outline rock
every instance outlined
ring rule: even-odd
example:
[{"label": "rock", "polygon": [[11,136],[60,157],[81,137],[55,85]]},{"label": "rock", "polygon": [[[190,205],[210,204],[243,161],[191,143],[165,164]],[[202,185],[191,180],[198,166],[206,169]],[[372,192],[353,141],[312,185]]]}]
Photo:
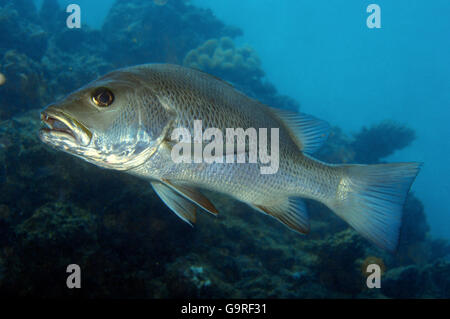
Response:
[{"label": "rock", "polygon": [[16,232],[19,239],[25,246],[42,247],[48,248],[56,244],[59,245],[63,244],[69,247],[76,247],[80,248],[96,240],[97,231],[95,219],[95,216],[86,211],[67,204],[57,203],[50,203],[36,209],[35,213],[16,228]]},{"label": "rock", "polygon": [[5,119],[24,111],[30,109],[30,105],[36,106],[41,105],[44,98],[47,92],[43,83],[43,72],[41,66],[27,55],[16,50],[7,50],[0,58],[0,70],[8,80],[0,88],[0,119]]},{"label": "rock", "polygon": [[382,277],[381,282],[381,290],[383,294],[391,298],[416,298],[421,296],[424,291],[425,287],[425,278],[422,272],[418,267],[414,265],[410,265],[410,266],[394,268],[386,272],[386,274]]},{"label": "rock", "polygon": [[365,248],[368,243],[352,229],[347,229],[322,240],[312,244],[316,247],[312,248],[317,251],[318,259],[314,266],[314,270],[321,282],[328,288],[340,292],[352,294],[360,293],[365,287],[365,281],[363,275],[357,262],[358,259],[363,257]]},{"label": "rock", "polygon": [[427,279],[427,285],[428,289],[425,297],[432,298],[437,298],[450,299],[450,261],[443,260],[439,260],[431,264],[428,265],[423,268],[423,272]]},{"label": "rock", "polygon": [[58,34],[63,30],[67,29],[66,22],[67,17],[67,13],[60,6],[57,0],[44,0],[41,7],[39,11],[39,20],[41,23],[43,29],[50,34]]},{"label": "rock", "polygon": [[46,50],[48,42],[48,35],[38,23],[38,17],[33,2],[20,0],[21,1],[9,1],[5,4],[0,4],[0,33],[2,36],[2,40],[0,43],[0,54],[1,54],[9,50],[15,50],[26,55],[36,61],[40,60]]},{"label": "rock", "polygon": [[[84,26],[80,31],[64,28],[66,13],[60,9],[56,0],[46,0],[38,15],[30,0],[0,0],[0,29],[4,41],[0,42],[0,71],[7,79],[0,88],[0,277],[0,296],[135,298],[207,297],[212,298],[303,298],[398,297],[414,291],[413,296],[449,298],[449,263],[438,259],[448,255],[448,244],[430,240],[423,205],[411,195],[407,202],[400,249],[402,258],[386,257],[321,204],[306,201],[312,220],[312,232],[307,236],[298,236],[273,219],[255,212],[246,205],[219,194],[209,194],[221,213],[215,218],[199,212],[195,229],[178,220],[150,188],[147,182],[119,172],[105,170],[43,145],[36,134],[39,127],[39,109],[101,75],[120,66],[154,62],[193,63],[233,84],[238,89],[268,105],[297,110],[299,103],[288,97],[279,95],[275,86],[266,79],[255,52],[249,47],[237,47],[232,40],[242,32],[223,23],[208,10],[197,8],[182,0],[157,1],[117,0],[102,29],[94,30]],[[325,147],[317,154],[322,160],[338,163],[350,163],[360,159],[372,163],[412,141],[412,132],[398,125],[385,124],[364,130],[352,139],[335,127]],[[362,265],[382,260],[392,272],[382,275],[382,288],[386,277],[385,294],[366,289]],[[83,289],[75,291],[66,289],[66,266],[72,263],[78,263],[83,270]],[[385,142],[396,138],[394,145],[377,145],[377,138]],[[422,290],[409,281],[409,277],[425,286]]]},{"label": "rock", "polygon": [[115,3],[108,15],[102,28],[103,40],[109,48],[105,51],[105,57],[111,62],[119,66],[129,65],[153,62],[165,62],[181,64],[184,57],[188,51],[208,39],[216,37],[227,36],[234,37],[241,34],[241,30],[228,28],[220,21],[215,18],[209,10],[198,8],[179,0],[169,1],[163,6],[156,5],[153,1],[141,1],[137,0],[129,1],[120,0]]}]

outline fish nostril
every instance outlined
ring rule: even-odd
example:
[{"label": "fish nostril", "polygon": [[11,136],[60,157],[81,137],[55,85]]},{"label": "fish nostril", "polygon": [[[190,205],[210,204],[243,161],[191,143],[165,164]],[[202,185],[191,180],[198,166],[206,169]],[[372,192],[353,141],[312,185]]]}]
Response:
[{"label": "fish nostril", "polygon": [[41,111],[40,116],[41,121],[45,121],[44,122],[49,120],[49,118],[46,112],[42,112]]}]

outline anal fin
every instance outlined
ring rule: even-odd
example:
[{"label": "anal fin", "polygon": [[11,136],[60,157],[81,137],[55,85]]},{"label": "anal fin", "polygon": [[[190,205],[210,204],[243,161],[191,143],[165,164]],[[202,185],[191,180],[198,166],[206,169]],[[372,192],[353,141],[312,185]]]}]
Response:
[{"label": "anal fin", "polygon": [[279,202],[275,205],[266,206],[260,205],[253,205],[257,210],[273,217],[282,223],[286,226],[295,231],[304,234],[308,234],[310,227],[309,220],[306,208],[304,201],[298,198],[289,198]]}]

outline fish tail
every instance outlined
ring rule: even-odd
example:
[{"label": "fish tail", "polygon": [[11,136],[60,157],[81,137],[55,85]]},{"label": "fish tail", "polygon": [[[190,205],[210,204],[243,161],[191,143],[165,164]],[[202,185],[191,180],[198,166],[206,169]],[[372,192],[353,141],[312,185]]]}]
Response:
[{"label": "fish tail", "polygon": [[396,250],[401,223],[403,206],[412,183],[421,167],[421,163],[395,163],[393,164],[358,165],[343,165],[337,166],[345,172],[339,183],[335,197],[328,205],[334,212],[348,223],[360,234],[378,246],[392,252]]}]

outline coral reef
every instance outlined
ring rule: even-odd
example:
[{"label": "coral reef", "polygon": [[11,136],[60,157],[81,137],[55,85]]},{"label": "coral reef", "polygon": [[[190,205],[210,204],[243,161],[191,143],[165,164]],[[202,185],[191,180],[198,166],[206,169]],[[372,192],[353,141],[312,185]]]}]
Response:
[{"label": "coral reef", "polygon": [[[48,19],[55,14],[65,17],[56,0],[46,0],[39,13],[25,0],[14,1],[0,0],[0,29],[3,33],[0,48],[0,71],[8,79],[0,88],[0,275],[0,296],[82,297],[175,298],[185,297],[214,298],[355,298],[450,297],[450,246],[447,241],[429,237],[424,206],[410,193],[405,208],[398,254],[391,255],[376,249],[321,204],[306,201],[311,217],[311,234],[301,237],[272,219],[261,215],[245,205],[213,193],[209,195],[220,212],[216,218],[206,214],[199,214],[196,227],[192,228],[178,220],[151,190],[147,182],[118,172],[100,169],[69,155],[51,150],[38,140],[39,116],[37,109],[110,70],[124,65],[148,62],[176,62],[197,67],[229,81],[239,89],[272,106],[297,109],[298,104],[288,97],[280,96],[264,76],[255,53],[249,48],[237,48],[232,41],[241,31],[223,24],[207,10],[199,9],[183,1],[117,1],[100,32],[84,27],[80,30],[69,30],[60,27],[58,19]],[[325,161],[339,163],[378,163],[384,157],[412,142],[415,132],[396,123],[382,123],[349,137],[334,127],[327,144],[316,156]],[[84,273],[82,290],[65,289],[66,265],[78,263]],[[365,267],[370,263],[382,264],[382,290],[368,289],[365,285]],[[23,12],[20,22],[14,18],[17,12]],[[12,28],[17,31],[3,34]],[[72,36],[76,41],[65,41]]]},{"label": "coral reef", "polygon": [[235,48],[234,44],[231,38],[227,37],[223,37],[220,39],[210,39],[195,49],[188,52],[183,62],[185,66],[199,69],[211,74],[228,79],[232,82],[241,83],[251,82],[253,79],[257,80],[261,78],[265,75],[261,68],[260,61],[253,49],[247,46],[240,48]]},{"label": "coral reef", "polygon": [[449,298],[450,292],[450,262],[441,260],[437,260],[436,262],[429,264],[424,267],[420,267],[416,265],[409,265],[392,269],[386,273],[383,282],[382,291],[387,297],[394,298]]},{"label": "coral reef", "polygon": [[38,13],[39,20],[43,29],[49,34],[58,34],[62,30],[66,29],[66,25],[67,14],[61,9],[59,5],[58,0],[44,0],[40,9]]},{"label": "coral reef", "polygon": [[0,88],[0,118],[7,118],[31,106],[37,107],[43,103],[43,97],[45,93],[45,86],[43,86],[43,72],[38,63],[26,55],[15,50],[7,50],[0,58],[0,70],[8,80]]},{"label": "coral reef", "polygon": [[411,144],[415,139],[415,132],[411,129],[400,125],[391,121],[385,121],[376,125],[375,125],[368,129],[364,128],[356,135],[352,147],[361,151],[355,156],[354,160],[359,163],[365,163],[370,164],[379,162],[379,160],[392,154],[395,150],[404,148]]},{"label": "coral reef", "polygon": [[[0,130],[0,161],[3,165],[0,177],[0,295],[111,297],[135,297],[172,298],[178,297],[293,298],[377,298],[410,296],[419,298],[433,296],[449,298],[449,284],[445,276],[450,262],[440,259],[450,250],[448,243],[431,241],[428,236],[423,206],[412,196],[405,207],[404,227],[398,255],[391,255],[376,249],[323,206],[308,202],[312,220],[311,234],[304,237],[290,231],[274,220],[261,215],[244,205],[215,194],[209,194],[221,213],[216,219],[207,214],[199,214],[196,228],[192,228],[181,222],[159,201],[146,182],[118,172],[102,170],[70,156],[50,150],[39,142],[35,133],[39,125],[39,120],[34,111],[4,122]],[[60,283],[65,281],[65,266],[75,262],[88,273],[83,278],[83,285],[90,288],[75,292],[66,291]],[[382,291],[365,288],[364,265],[369,262],[383,263]],[[414,257],[418,254],[417,243],[429,250],[434,247],[434,255],[428,254],[420,262]],[[427,285],[418,287],[404,281],[408,274]],[[419,227],[412,219],[422,220]],[[408,283],[409,289],[398,288]],[[342,136],[335,140],[349,140]]]},{"label": "coral reef", "polygon": [[365,287],[361,284],[364,280],[359,267],[356,263],[358,259],[363,257],[365,253],[364,246],[368,244],[359,237],[353,230],[347,229],[314,244],[317,248],[318,259],[314,268],[317,273],[321,283],[333,290],[340,291],[354,295],[360,292]]},{"label": "coral reef", "polygon": [[[162,6],[152,1],[117,1],[111,10],[101,30],[93,30],[85,25],[80,29],[69,29],[65,27],[66,14],[56,0],[45,0],[38,13],[33,4],[23,0],[11,2],[7,1],[0,3],[0,29],[2,36],[0,47],[0,71],[8,80],[0,89],[9,94],[0,94],[0,119],[6,119],[17,113],[41,106],[60,98],[90,81],[109,71],[122,66],[144,63],[164,62],[181,64],[189,51],[212,38],[227,38],[229,46],[235,47],[231,39],[242,34],[239,29],[225,25],[213,16],[210,11],[193,6],[182,0],[169,1]],[[259,76],[250,82],[241,82],[239,88],[251,95],[259,98],[267,104],[285,108],[298,109],[298,103],[289,97],[278,95],[274,86]],[[235,68],[234,73],[224,74],[232,80],[238,78],[243,71]],[[249,49],[241,49],[241,56],[245,56]],[[253,52],[251,58],[257,61]],[[19,11],[22,19],[17,19]],[[246,59],[248,64],[252,59]]]},{"label": "coral reef", "polygon": [[408,265],[410,266],[399,267],[388,271],[383,279],[382,292],[387,296],[393,298],[415,298],[422,294],[425,286],[425,279],[423,274],[417,266],[413,265]]},{"label": "coral reef", "polygon": [[32,59],[39,60],[47,49],[48,35],[40,25],[39,26],[36,9],[32,1],[7,1],[0,3],[0,32],[2,39],[0,43],[0,55],[3,55],[6,50],[16,50],[25,53]]},{"label": "coral reef", "polygon": [[251,47],[247,46],[236,48],[231,38],[227,37],[223,37],[219,39],[210,39],[205,42],[196,48],[188,52],[183,61],[183,65],[189,67],[201,70],[230,82],[237,88],[241,90],[250,96],[257,98],[264,103],[282,108],[297,110],[299,104],[289,97],[276,95],[276,90],[272,85],[264,80],[265,74],[261,67],[260,60],[256,53]]},{"label": "coral reef", "polygon": [[102,30],[103,37],[108,46],[104,56],[109,60],[119,66],[153,62],[165,62],[181,64],[184,56],[190,49],[211,38],[221,36],[236,37],[242,33],[239,29],[226,26],[212,15],[210,11],[192,6],[181,0],[168,1],[164,6],[158,5],[152,1],[126,0],[120,0],[115,3],[104,24]]}]

